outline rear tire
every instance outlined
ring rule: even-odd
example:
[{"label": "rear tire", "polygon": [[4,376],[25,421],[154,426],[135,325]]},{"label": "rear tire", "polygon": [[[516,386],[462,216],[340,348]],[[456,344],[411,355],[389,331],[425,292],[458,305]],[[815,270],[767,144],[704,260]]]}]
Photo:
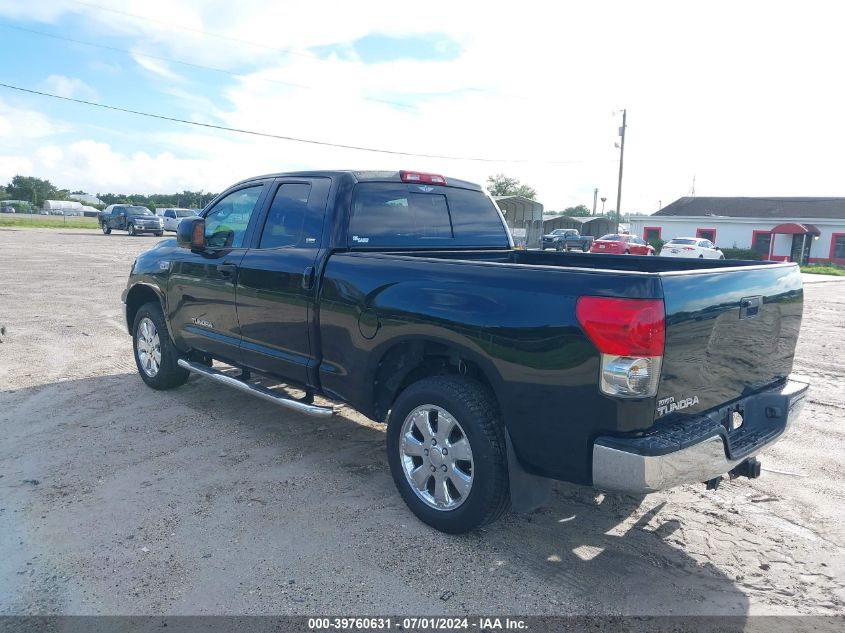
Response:
[{"label": "rear tire", "polygon": [[[387,441],[388,459],[395,484],[405,503],[420,520],[441,531],[456,534],[465,533],[494,521],[508,510],[510,503],[506,446],[497,404],[492,394],[477,381],[461,376],[435,376],[420,380],[404,390],[395,401],[388,418]],[[452,449],[451,455],[443,449]]]},{"label": "rear tire", "polygon": [[108,235],[111,233],[111,229],[108,226],[106,222],[102,222],[101,225],[101,229],[103,233],[103,234]]},{"label": "rear tire", "polygon": [[703,254],[699,255],[699,258],[702,259],[703,259]]},{"label": "rear tire", "polygon": [[127,230],[129,235],[131,236],[135,236],[137,235],[134,224],[129,224]]},{"label": "rear tire", "polygon": [[150,302],[143,305],[138,311],[133,322],[133,351],[138,371],[141,377],[147,385],[156,390],[166,390],[181,386],[187,381],[189,372],[178,366],[179,353],[171,339],[160,304],[156,302]]},{"label": "rear tire", "polygon": [[154,235],[157,237],[162,237],[164,233],[163,231],[159,232],[155,232]]},{"label": "rear tire", "polygon": [[630,255],[630,251],[629,250],[625,250],[624,253],[626,255]]}]

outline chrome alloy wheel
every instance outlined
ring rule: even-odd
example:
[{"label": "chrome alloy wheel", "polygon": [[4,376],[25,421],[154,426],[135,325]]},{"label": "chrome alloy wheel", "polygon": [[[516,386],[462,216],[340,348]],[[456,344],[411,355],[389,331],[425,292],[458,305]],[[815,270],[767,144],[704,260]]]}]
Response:
[{"label": "chrome alloy wheel", "polygon": [[161,352],[160,339],[155,325],[151,319],[145,317],[139,322],[136,337],[136,345],[138,357],[143,370],[150,378],[154,378],[159,372],[162,357]]},{"label": "chrome alloy wheel", "polygon": [[399,448],[403,470],[412,490],[426,505],[437,510],[448,511],[456,509],[466,501],[472,488],[474,471],[472,454],[469,441],[461,426],[449,412],[435,405],[422,405],[412,410],[405,419],[402,428]]}]

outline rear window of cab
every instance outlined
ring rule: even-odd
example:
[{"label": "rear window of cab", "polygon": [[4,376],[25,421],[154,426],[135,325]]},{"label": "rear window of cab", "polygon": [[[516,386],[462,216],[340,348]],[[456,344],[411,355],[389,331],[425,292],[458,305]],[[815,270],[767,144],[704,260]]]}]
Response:
[{"label": "rear window of cab", "polygon": [[348,239],[349,247],[404,247],[417,246],[448,247],[507,247],[509,243],[502,218],[492,201],[482,192],[452,187],[399,183],[371,183],[356,184],[353,197]]}]

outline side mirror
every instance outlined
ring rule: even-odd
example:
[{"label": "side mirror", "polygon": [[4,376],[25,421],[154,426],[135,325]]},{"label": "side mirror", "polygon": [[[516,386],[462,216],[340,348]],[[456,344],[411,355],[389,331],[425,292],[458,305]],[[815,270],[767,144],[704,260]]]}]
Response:
[{"label": "side mirror", "polygon": [[186,217],[177,226],[177,243],[179,247],[186,248],[197,251],[204,250],[205,246],[205,223],[204,218],[198,217]]}]

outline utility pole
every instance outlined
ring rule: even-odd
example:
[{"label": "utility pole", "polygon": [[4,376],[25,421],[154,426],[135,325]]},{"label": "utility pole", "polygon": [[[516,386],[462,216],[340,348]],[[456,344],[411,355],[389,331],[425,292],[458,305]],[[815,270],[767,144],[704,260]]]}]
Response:
[{"label": "utility pole", "polygon": [[597,201],[598,188],[594,188],[594,198],[592,211],[592,215],[595,216],[596,215]]},{"label": "utility pole", "polygon": [[619,177],[618,182],[617,204],[616,211],[617,216],[616,231],[618,233],[621,220],[621,205],[622,183],[623,174],[624,152],[625,142],[627,110],[623,109],[623,114],[622,125],[619,131],[621,137],[620,152]]}]

